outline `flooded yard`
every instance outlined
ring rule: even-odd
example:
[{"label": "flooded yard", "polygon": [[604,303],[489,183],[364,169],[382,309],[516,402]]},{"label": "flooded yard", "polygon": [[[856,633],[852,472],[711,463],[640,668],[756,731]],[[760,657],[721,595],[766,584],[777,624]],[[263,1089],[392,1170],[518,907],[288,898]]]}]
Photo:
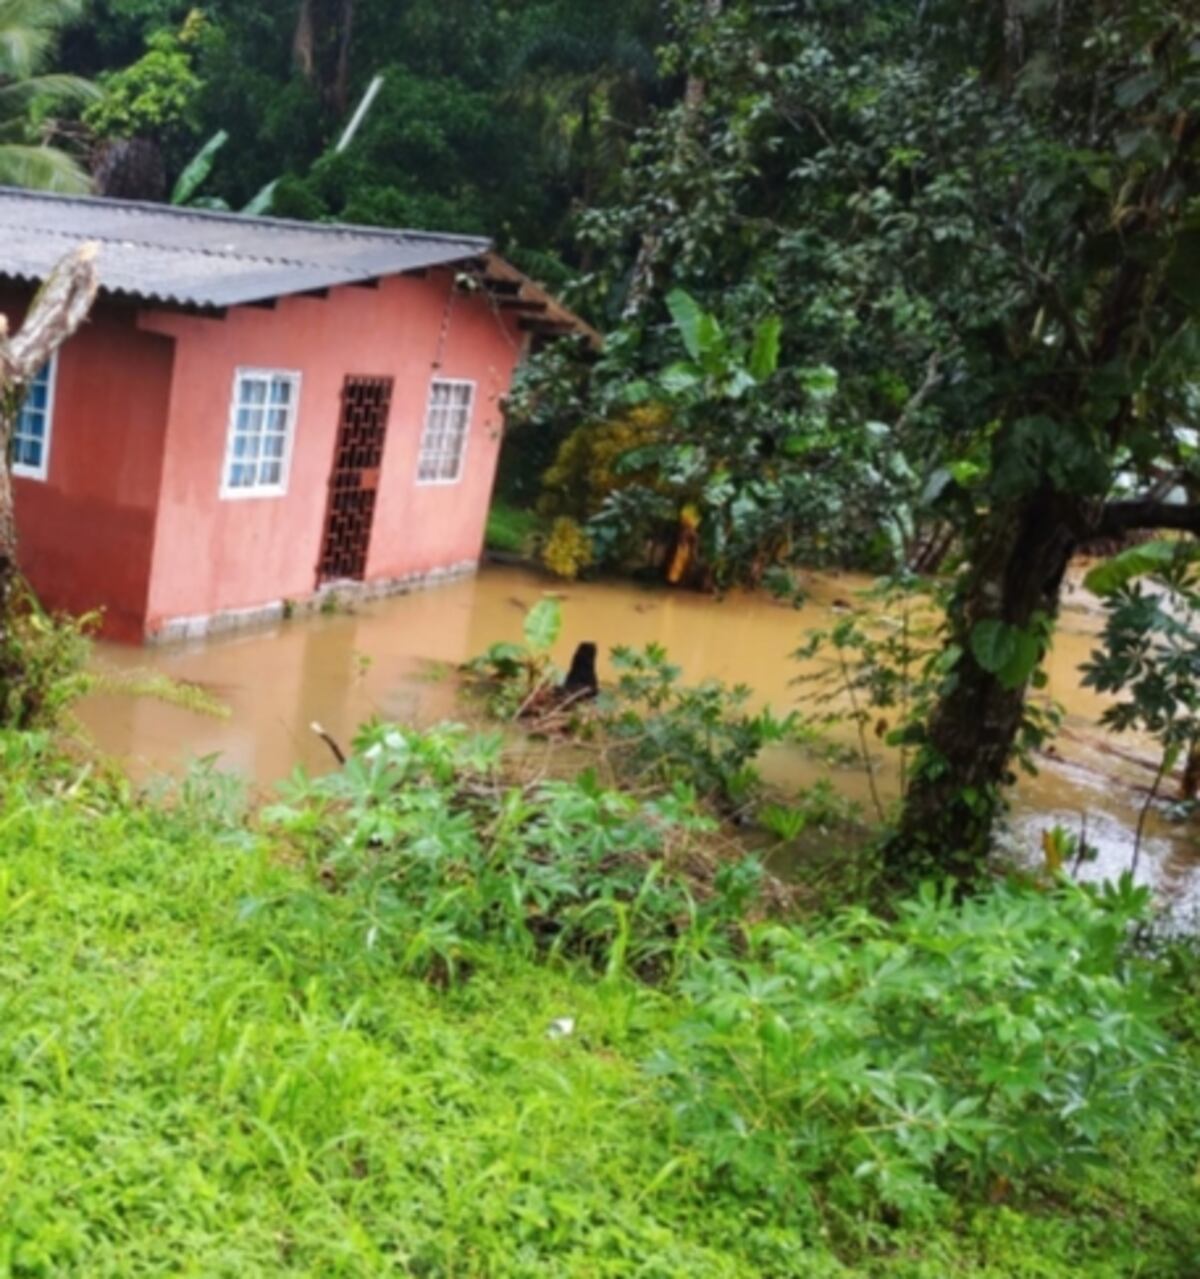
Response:
[{"label": "flooded yard", "polygon": [[[519,640],[525,611],[555,584],[525,569],[492,567],[473,580],[266,629],[159,651],[99,646],[98,664],[123,669],[150,668],[203,686],[231,708],[230,718],[217,720],[152,700],[117,694],[94,695],[81,709],[81,719],[100,747],[123,761],[137,775],[180,768],[191,758],[211,756],[265,790],[300,765],[314,771],[332,767],[330,751],[309,729],[314,720],[345,744],[361,722],[372,715],[418,725],[463,715],[453,668],[498,640]],[[592,639],[604,655],[614,645],[662,644],[691,683],[710,678],[750,684],[757,699],[785,712],[813,694],[795,681],[803,668],[791,656],[807,630],[825,628],[867,582],[849,575],[813,575],[807,604],[798,611],[762,596],[740,595],[721,600],[621,583],[571,584],[561,588],[566,626],[557,659],[565,665],[576,642]],[[1057,823],[1077,833],[1086,814],[1087,837],[1101,852],[1088,874],[1117,874],[1129,864],[1137,819],[1155,764],[1152,744],[1133,737],[1108,738],[1096,727],[1105,700],[1081,686],[1078,671],[1102,623],[1096,604],[1078,588],[1070,591],[1050,662],[1050,692],[1067,710],[1054,755],[1041,759],[1039,776],[1021,781],[1012,818],[1015,838],[1036,850],[1043,830]],[[1151,816],[1143,849],[1144,873],[1163,893],[1190,908],[1200,903],[1200,857],[1195,828]],[[807,784],[831,771],[801,748],[773,750],[763,767],[770,781],[784,787]],[[869,791],[863,770],[847,767],[832,771],[837,787],[866,803]],[[884,795],[894,795],[899,782],[896,761],[881,752],[877,777]],[[602,659],[601,678],[611,673]]]}]

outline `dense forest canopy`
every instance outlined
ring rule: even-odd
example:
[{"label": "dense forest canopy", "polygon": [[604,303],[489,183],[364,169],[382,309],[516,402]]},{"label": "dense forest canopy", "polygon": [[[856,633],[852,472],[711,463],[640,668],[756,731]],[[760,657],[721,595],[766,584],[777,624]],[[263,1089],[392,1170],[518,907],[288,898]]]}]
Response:
[{"label": "dense forest canopy", "polygon": [[[180,0],[89,0],[81,20],[64,28],[60,63],[127,97],[132,75],[139,100],[138,119],[102,117],[100,133],[122,137],[135,128],[166,151],[166,179],[173,181],[198,146],[222,129],[230,135],[205,190],[238,208],[278,177],[275,212],[283,215],[456,230],[495,236],[509,253],[554,283],[580,262],[571,223],[582,207],[609,198],[635,131],[669,94],[656,53],[667,26],[658,0],[622,0],[604,5],[562,0],[515,4],[497,0],[272,0],[251,4],[220,0],[199,6]],[[376,74],[384,85],[351,149],[336,156],[334,146]],[[204,18],[181,47],[185,57],[169,65],[172,40],[197,12]]]}]

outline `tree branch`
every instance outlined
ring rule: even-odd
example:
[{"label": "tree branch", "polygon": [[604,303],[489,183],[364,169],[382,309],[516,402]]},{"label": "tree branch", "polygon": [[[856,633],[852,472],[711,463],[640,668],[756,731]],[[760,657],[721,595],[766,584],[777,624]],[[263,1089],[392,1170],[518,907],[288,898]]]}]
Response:
[{"label": "tree branch", "polygon": [[96,266],[98,246],[89,242],[66,257],[56,266],[35,297],[20,331],[10,339],[5,321],[0,316],[0,389],[24,385],[33,379],[52,354],[74,333],[88,315],[96,294],[99,282]]},{"label": "tree branch", "polygon": [[1109,503],[1104,507],[1095,535],[1099,537],[1115,537],[1134,530],[1178,530],[1200,535],[1200,504],[1169,503],[1147,499]]}]

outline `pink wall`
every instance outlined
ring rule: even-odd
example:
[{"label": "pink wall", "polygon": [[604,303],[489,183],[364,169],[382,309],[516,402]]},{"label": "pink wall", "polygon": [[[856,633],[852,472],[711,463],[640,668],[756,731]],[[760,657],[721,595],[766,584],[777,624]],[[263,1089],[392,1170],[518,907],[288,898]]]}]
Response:
[{"label": "pink wall", "polygon": [[[46,606],[78,615],[104,605],[104,633],[113,638],[140,642],[148,596],[155,521],[171,382],[173,343],[167,338],[137,330],[132,310],[101,302],[86,325],[60,350],[55,385],[48,477],[45,481],[14,476],[21,566]],[[15,329],[27,303],[28,294],[10,293],[0,296],[0,306]]]},{"label": "pink wall", "polygon": [[[374,289],[342,286],[324,297],[282,299],[274,309],[237,308],[221,320],[161,312],[143,315],[142,328],[178,338],[147,621],[150,633],[172,618],[201,616],[313,595],[325,521],[327,490],[339,421],[341,391],[346,375],[392,375],[396,380],[367,573],[368,580],[401,577],[478,558],[502,435],[500,398],[508,389],[522,343],[514,321],[498,317],[482,297],[452,294],[452,272],[438,270],[424,277],[389,278]],[[286,495],[227,500],[219,498],[235,370],[240,366],[301,371],[303,380]],[[431,379],[435,376],[475,380],[477,387],[462,479],[455,485],[417,486],[417,457]]]}]

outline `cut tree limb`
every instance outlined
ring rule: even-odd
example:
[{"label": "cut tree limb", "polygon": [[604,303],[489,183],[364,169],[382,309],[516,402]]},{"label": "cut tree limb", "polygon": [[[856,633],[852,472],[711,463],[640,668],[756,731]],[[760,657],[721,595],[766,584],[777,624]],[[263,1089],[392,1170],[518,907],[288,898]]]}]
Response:
[{"label": "cut tree limb", "polygon": [[100,284],[96,264],[98,246],[89,242],[70,254],[56,266],[34,298],[21,329],[10,337],[6,318],[0,315],[0,449],[4,450],[0,472],[0,634],[7,625],[7,613],[16,566],[17,541],[9,461],[10,442],[23,399],[24,390],[57,349],[78,329],[89,313]]}]

